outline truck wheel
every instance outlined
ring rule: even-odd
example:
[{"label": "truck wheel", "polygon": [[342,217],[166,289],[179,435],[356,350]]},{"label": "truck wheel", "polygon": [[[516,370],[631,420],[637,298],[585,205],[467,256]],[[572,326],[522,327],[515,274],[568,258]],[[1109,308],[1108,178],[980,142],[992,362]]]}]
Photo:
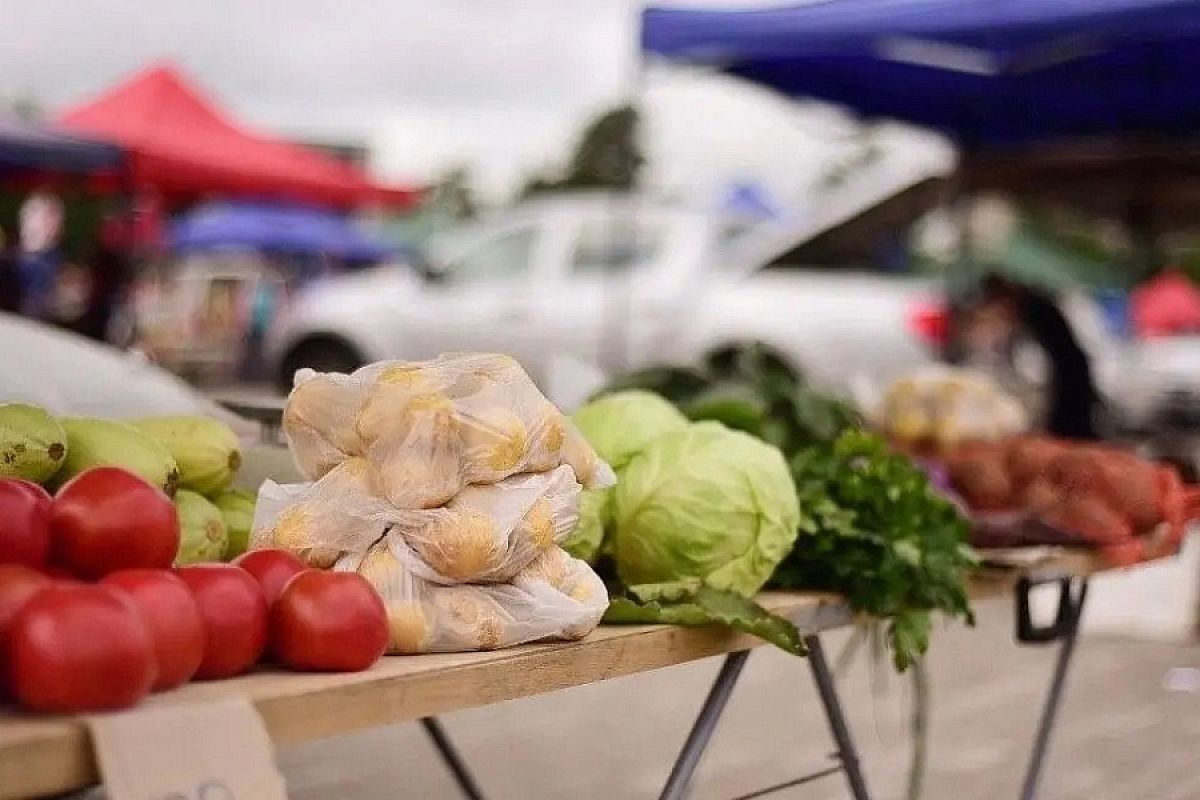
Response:
[{"label": "truck wheel", "polygon": [[285,392],[291,391],[294,373],[300,368],[310,368],[319,372],[334,372],[349,373],[360,367],[365,363],[363,358],[353,346],[341,339],[330,336],[321,336],[303,340],[292,348],[283,360],[278,377],[279,388]]}]

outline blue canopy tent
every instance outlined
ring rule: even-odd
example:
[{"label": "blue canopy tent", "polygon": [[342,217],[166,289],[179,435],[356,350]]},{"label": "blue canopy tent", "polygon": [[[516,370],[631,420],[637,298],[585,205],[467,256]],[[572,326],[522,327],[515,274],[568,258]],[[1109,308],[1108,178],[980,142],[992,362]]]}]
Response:
[{"label": "blue canopy tent", "polygon": [[259,203],[237,202],[204,206],[186,215],[171,226],[170,245],[177,252],[242,248],[293,254],[323,254],[355,261],[378,261],[396,252],[396,248],[363,230],[345,217],[329,211],[308,207]]},{"label": "blue canopy tent", "polygon": [[1148,267],[1157,262],[1157,234],[1177,222],[1192,224],[1200,215],[1200,8],[1198,0],[829,0],[764,9],[731,11],[649,8],[643,14],[642,47],[647,53],[678,62],[706,66],[777,90],[788,96],[817,98],[841,105],[864,117],[896,119],[944,133],[963,151],[956,186],[963,196],[982,189],[1001,189],[1122,219],[1138,240]]},{"label": "blue canopy tent", "polygon": [[642,48],[674,61],[709,66],[793,96],[820,98],[849,107],[863,116],[898,119],[945,133],[966,150],[1020,146],[1079,136],[1157,136],[1193,138],[1200,123],[1200,4],[1196,0],[833,0],[762,10],[725,11],[649,8],[643,15]]},{"label": "blue canopy tent", "polygon": [[75,172],[84,172],[115,167],[121,163],[123,156],[121,149],[109,144],[88,140],[65,134],[12,117],[0,116],[0,172],[32,170],[61,170]]}]

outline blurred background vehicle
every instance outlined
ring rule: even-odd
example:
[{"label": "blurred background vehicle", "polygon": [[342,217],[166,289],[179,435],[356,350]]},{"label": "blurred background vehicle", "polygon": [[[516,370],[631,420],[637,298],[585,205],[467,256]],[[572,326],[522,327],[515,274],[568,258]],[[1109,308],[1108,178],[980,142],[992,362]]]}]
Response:
[{"label": "blurred background vehicle", "polygon": [[930,281],[849,268],[827,269],[774,261],[797,243],[721,215],[615,194],[566,194],[533,201],[432,240],[427,262],[406,270],[393,266],[318,281],[297,295],[270,334],[268,353],[280,386],[286,388],[298,367],[343,371],[383,358],[427,358],[446,351],[498,349],[518,357],[539,379],[553,387],[552,362],[566,358],[612,371],[664,363],[694,363],[724,348],[759,340],[818,383],[845,390],[854,371],[887,376],[934,357],[933,340],[923,334],[915,316],[937,295]]}]

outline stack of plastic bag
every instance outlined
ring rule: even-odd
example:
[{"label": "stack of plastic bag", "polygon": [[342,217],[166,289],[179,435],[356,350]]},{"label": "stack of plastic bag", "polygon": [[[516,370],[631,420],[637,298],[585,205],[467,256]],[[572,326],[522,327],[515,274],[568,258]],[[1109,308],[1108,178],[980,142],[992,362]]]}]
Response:
[{"label": "stack of plastic bag", "polygon": [[284,429],[297,466],[313,482],[293,485],[265,483],[259,493],[251,547],[283,547],[315,567],[357,571],[376,586],[389,612],[392,652],[405,653],[490,649],[538,640],[579,638],[594,629],[608,604],[604,585],[585,563],[571,558],[559,546],[578,524],[581,488],[611,486],[615,476],[560,411],[545,399],[518,364],[505,356],[459,355],[423,362],[382,362],[347,375],[300,371],[284,411]]}]

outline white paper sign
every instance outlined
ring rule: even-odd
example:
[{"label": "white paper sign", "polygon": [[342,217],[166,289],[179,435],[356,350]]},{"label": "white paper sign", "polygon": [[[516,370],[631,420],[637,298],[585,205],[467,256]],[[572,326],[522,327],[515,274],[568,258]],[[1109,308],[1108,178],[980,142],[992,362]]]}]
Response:
[{"label": "white paper sign", "polygon": [[166,706],[92,717],[88,719],[101,775],[110,800],[287,800],[285,784],[275,765],[273,748],[260,716],[247,700],[230,699],[207,703]]}]

